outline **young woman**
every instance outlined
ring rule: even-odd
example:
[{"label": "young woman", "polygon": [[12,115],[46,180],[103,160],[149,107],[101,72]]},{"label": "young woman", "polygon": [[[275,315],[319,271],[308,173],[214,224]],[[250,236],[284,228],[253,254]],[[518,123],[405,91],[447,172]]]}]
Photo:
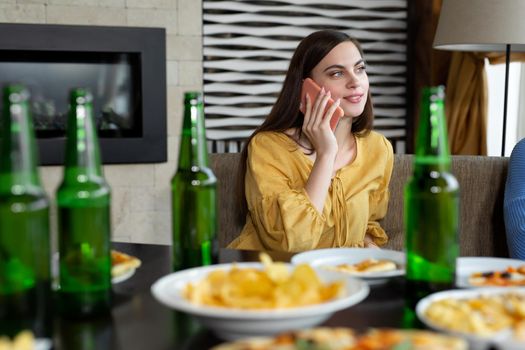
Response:
[{"label": "young woman", "polygon": [[[383,135],[372,131],[373,113],[363,53],[358,42],[344,33],[328,30],[313,33],[301,41],[292,58],[280,95],[264,123],[253,133],[243,151],[239,174],[239,192],[242,214],[246,214],[246,224],[240,236],[230,244],[230,248],[297,252],[312,249],[334,247],[376,247],[387,242],[387,236],[377,221],[386,214],[389,194],[388,189],[393,163],[393,153],[391,145]],[[302,80],[311,77],[322,88],[315,100],[307,99],[305,113],[300,112]],[[338,105],[345,112],[334,131],[330,128],[330,119]],[[329,97],[336,102],[325,112]]]}]

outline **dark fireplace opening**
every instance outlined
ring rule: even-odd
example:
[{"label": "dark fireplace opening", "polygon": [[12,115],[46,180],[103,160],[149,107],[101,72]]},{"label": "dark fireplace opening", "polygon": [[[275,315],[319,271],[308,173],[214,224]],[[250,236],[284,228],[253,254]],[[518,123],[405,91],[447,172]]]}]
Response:
[{"label": "dark fireplace opening", "polygon": [[0,84],[19,82],[28,87],[31,93],[31,107],[42,165],[63,164],[69,90],[74,87],[87,87],[93,94],[94,113],[101,145],[103,163],[132,163],[165,162],[167,157],[166,123],[165,30],[161,28],[62,26],[56,25],[0,24]]},{"label": "dark fireplace opening", "polygon": [[4,51],[0,57],[0,81],[5,82],[18,82],[22,77],[25,86],[31,91],[31,110],[37,137],[42,138],[64,137],[66,128],[68,108],[68,97],[64,87],[85,87],[92,91],[94,115],[100,137],[140,137],[142,133],[142,121],[139,117],[142,107],[140,85],[140,59],[137,54],[119,53],[99,53],[20,51]]}]

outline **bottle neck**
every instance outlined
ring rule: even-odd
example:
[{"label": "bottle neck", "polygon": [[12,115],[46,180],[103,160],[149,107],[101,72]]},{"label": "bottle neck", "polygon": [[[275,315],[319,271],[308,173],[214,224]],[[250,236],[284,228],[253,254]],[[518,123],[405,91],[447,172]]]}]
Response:
[{"label": "bottle neck", "polygon": [[14,102],[19,98],[12,98],[15,94],[19,96],[24,92],[10,93],[7,87],[4,96],[4,108],[2,122],[0,161],[0,186],[3,188],[11,188],[16,185],[25,186],[41,187],[37,165],[38,164],[36,150],[34,130],[27,101],[25,100]]},{"label": "bottle neck", "polygon": [[208,167],[208,156],[207,152],[204,119],[203,105],[195,100],[190,101],[186,100],[185,103],[184,116],[178,166],[181,169],[190,169],[193,167],[197,167],[201,168]]},{"label": "bottle neck", "polygon": [[93,117],[92,107],[90,103],[81,104],[77,103],[72,99],[68,120],[66,150],[65,175],[65,181],[84,182],[102,178],[102,170],[98,140],[96,128]]},{"label": "bottle neck", "polygon": [[449,171],[450,167],[451,159],[448,147],[448,142],[443,99],[443,91],[438,88],[438,91],[434,89],[424,90],[421,108],[418,133],[416,145],[415,160],[414,164],[416,169],[426,170]]}]

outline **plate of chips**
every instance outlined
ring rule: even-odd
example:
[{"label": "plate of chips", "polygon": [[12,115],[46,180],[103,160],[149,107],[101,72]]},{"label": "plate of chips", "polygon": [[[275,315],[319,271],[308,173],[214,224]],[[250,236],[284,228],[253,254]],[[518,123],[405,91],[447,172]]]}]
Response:
[{"label": "plate of chips", "polygon": [[325,321],[335,312],[349,307],[362,301],[370,292],[366,283],[340,273],[314,269],[307,265],[294,266],[290,264],[270,262],[269,258],[260,263],[244,263],[222,264],[193,268],[173,273],[163,277],[154,283],[151,288],[152,293],[156,299],[166,306],[193,315],[205,326],[211,329],[222,339],[232,340],[250,336],[267,336],[288,330],[295,330],[315,326]]},{"label": "plate of chips", "polygon": [[51,339],[45,338],[35,338],[31,330],[24,330],[19,333],[12,339],[9,337],[0,334],[0,349],[3,350],[48,350],[52,348],[52,343]]}]

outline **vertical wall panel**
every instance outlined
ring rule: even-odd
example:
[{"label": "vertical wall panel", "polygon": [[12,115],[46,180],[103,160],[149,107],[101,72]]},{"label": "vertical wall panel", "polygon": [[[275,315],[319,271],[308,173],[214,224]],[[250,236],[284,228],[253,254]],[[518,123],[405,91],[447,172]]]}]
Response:
[{"label": "vertical wall panel", "polygon": [[214,152],[237,152],[242,143],[264,119],[270,110],[281,88],[291,55],[301,39],[314,31],[322,29],[333,29],[342,31],[355,37],[361,42],[364,51],[374,104],[375,118],[374,128],[389,138],[398,153],[404,153],[406,139],[407,45],[407,0],[253,0],[233,1],[203,0],[203,23],[204,45],[203,53],[205,105],[207,133]]}]

